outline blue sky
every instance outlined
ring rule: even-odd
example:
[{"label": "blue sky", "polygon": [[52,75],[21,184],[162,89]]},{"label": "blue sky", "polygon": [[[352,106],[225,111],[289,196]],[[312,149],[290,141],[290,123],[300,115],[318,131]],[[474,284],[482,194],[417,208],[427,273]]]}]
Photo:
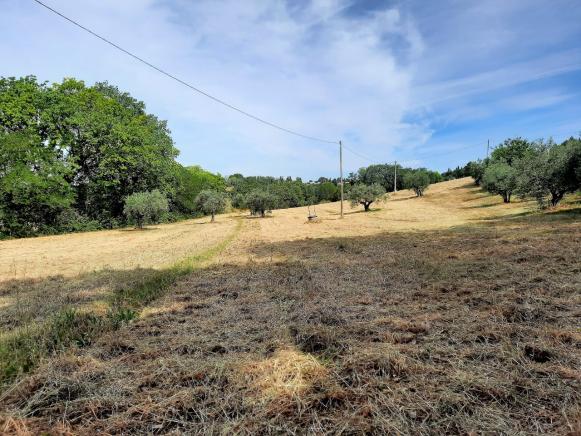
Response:
[{"label": "blue sky", "polygon": [[[183,79],[258,116],[312,136],[344,140],[347,146],[375,162],[395,161],[442,170],[485,155],[487,138],[494,145],[511,136],[561,139],[581,133],[581,0],[445,0],[441,1],[321,0],[194,0],[44,0],[47,4]],[[305,179],[337,175],[337,151],[334,146],[300,139],[263,126],[198,95],[120,53],[38,6],[31,0],[0,0],[0,76],[36,75],[40,80],[59,81],[64,77],[77,77],[89,84],[106,80],[145,102],[149,111],[168,121],[183,164],[197,164],[225,175],[238,172],[248,175],[300,176]],[[347,173],[371,162],[346,151],[345,168]]]}]

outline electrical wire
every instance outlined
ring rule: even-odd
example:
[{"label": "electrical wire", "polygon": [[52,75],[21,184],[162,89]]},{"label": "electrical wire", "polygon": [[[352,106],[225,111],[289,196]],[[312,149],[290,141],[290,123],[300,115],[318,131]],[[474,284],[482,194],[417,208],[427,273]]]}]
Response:
[{"label": "electrical wire", "polygon": [[46,9],[55,14],[88,33],[108,44],[118,50],[140,62],[162,74],[172,79],[194,91],[230,109],[238,112],[254,120],[276,129],[306,139],[323,143],[334,144],[338,144],[338,141],[323,139],[305,134],[286,128],[257,116],[250,113],[204,91],[177,77],[163,69],[147,61],[135,54],[125,49],[74,20],[68,17],[39,0],[32,0]]},{"label": "electrical wire", "polygon": [[[161,68],[155,65],[104,37],[65,15],[39,0],[32,0],[37,4],[67,21],[125,54],[151,68],[197,93],[202,95],[220,104],[245,116],[268,126],[298,137],[318,142],[330,144],[338,144],[339,142],[335,140],[329,140],[307,135],[291,129],[286,128],[275,123],[271,122],[237,107],[181,79]],[[378,163],[380,160],[372,158],[353,149],[343,144],[343,147],[354,155],[371,163]],[[466,147],[462,147],[446,152],[437,154],[437,156],[418,155],[417,158],[435,157],[450,154],[465,149],[474,147],[476,144]]]}]

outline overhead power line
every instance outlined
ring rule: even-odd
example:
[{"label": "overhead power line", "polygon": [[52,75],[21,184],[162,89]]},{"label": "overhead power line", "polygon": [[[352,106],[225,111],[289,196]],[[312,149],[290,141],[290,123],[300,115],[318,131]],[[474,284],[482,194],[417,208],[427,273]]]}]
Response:
[{"label": "overhead power line", "polygon": [[163,69],[147,61],[135,54],[127,50],[108,39],[100,35],[72,19],[68,17],[39,0],[32,0],[46,9],[55,14],[88,33],[108,44],[118,50],[140,62],[162,74],[172,79],[194,91],[228,108],[266,125],[290,134],[306,139],[319,142],[331,144],[338,144],[339,141],[323,139],[298,132],[279,125],[252,114],[204,91],[177,77]]}]

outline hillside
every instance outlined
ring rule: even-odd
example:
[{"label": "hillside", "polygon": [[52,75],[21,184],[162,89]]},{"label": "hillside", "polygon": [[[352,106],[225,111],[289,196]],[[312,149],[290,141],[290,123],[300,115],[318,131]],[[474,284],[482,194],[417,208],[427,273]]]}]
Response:
[{"label": "hillside", "polygon": [[467,178],[432,185],[422,199],[402,190],[365,213],[345,205],[345,219],[339,219],[337,202],[316,206],[320,222],[306,223],[307,208],[277,210],[268,218],[248,218],[234,214],[218,216],[218,224],[204,224],[208,219],[160,226],[145,231],[119,230],[0,242],[0,319],[6,336],[50,317],[43,303],[53,300],[52,311],[67,304],[98,312],[119,287],[130,287],[153,270],[162,271],[184,256],[199,256],[193,269],[182,276],[159,298],[140,310],[139,316],[115,331],[106,331],[82,347],[73,347],[44,358],[38,367],[7,385],[0,396],[1,428],[5,433],[182,433],[372,433],[431,434],[479,432],[570,433],[581,432],[581,338],[578,319],[581,305],[581,211],[577,197],[552,212],[537,212],[533,202],[502,203],[502,198],[485,193]]}]

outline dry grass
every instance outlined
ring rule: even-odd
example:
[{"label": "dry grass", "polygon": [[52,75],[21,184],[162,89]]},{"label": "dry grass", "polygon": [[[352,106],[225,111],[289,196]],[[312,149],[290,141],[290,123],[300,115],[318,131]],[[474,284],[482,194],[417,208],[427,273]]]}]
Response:
[{"label": "dry grass", "polygon": [[201,251],[219,242],[234,224],[226,215],[214,225],[207,225],[208,218],[192,220],[146,227],[141,230],[129,228],[62,235],[0,241],[0,283],[6,281],[44,278],[54,276],[72,277],[103,270],[130,270],[138,268],[152,268],[159,269],[170,265],[197,250]]},{"label": "dry grass", "polygon": [[104,335],[90,347],[75,349],[45,361],[34,373],[19,380],[0,397],[4,420],[1,428],[5,433],[169,433],[240,434],[273,433],[419,434],[532,433],[577,434],[581,431],[581,332],[578,325],[581,314],[581,216],[574,203],[549,213],[535,213],[531,203],[504,205],[461,180],[433,186],[424,199],[407,198],[403,191],[370,214],[351,213],[342,221],[336,219],[336,204],[316,208],[322,222],[308,225],[302,209],[275,211],[273,219],[246,220],[238,238],[209,265],[186,276],[128,327]]},{"label": "dry grass", "polygon": [[64,307],[81,308],[101,313],[106,307],[106,300],[115,292],[135,286],[146,278],[174,264],[183,258],[204,252],[226,238],[234,229],[236,222],[228,217],[224,217],[215,224],[206,225],[207,219],[189,221],[146,228],[142,230],[129,229],[83,233],[5,241],[0,241],[0,327],[4,333],[18,327],[40,322],[48,316]]},{"label": "dry grass", "polygon": [[[141,309],[160,295],[180,277],[187,274],[224,248],[240,227],[240,220],[224,216],[220,222],[202,226],[203,222],[199,220],[155,228],[132,231],[133,251],[124,234],[117,231],[99,233],[101,240],[95,239],[95,234],[70,235],[70,250],[64,249],[67,236],[57,238],[59,250],[52,254],[54,260],[68,256],[66,264],[75,265],[76,269],[85,267],[84,255],[79,254],[79,238],[86,237],[88,246],[99,247],[103,251],[94,253],[96,261],[94,272],[68,276],[58,275],[52,276],[46,271],[35,270],[37,276],[45,273],[45,277],[12,279],[0,281],[0,328],[0,385],[10,381],[19,375],[32,369],[46,354],[54,354],[72,345],[87,346],[98,336],[104,332],[117,329],[123,324],[135,318]],[[119,249],[127,256],[122,266],[117,264],[117,269],[103,268],[119,255],[111,251],[115,238],[119,238]],[[147,268],[141,267],[126,270],[147,257],[154,258],[156,245],[161,250],[160,264]],[[20,253],[29,252],[32,247],[46,244],[44,238],[23,241]],[[141,250],[146,246],[155,251],[146,255]],[[146,232],[159,231],[159,235],[152,239]],[[24,258],[15,259],[13,263],[26,263]],[[162,238],[162,234],[167,234],[167,242]],[[172,263],[167,263],[171,257]]]}]

